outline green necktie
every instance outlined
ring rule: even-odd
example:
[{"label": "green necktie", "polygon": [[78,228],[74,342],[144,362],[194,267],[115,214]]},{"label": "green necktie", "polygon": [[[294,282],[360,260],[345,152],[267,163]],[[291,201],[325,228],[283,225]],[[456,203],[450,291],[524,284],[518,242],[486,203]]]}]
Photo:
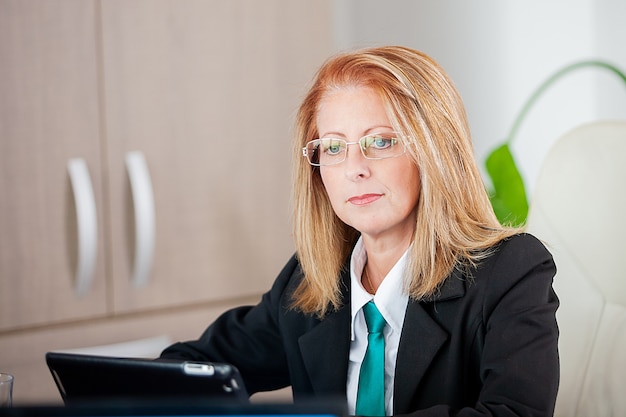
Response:
[{"label": "green necktie", "polygon": [[385,354],[383,330],[386,322],[373,302],[369,301],[363,308],[368,330],[368,343],[366,352],[361,366],[358,387],[356,406],[356,416],[385,416],[385,409],[384,366]]}]

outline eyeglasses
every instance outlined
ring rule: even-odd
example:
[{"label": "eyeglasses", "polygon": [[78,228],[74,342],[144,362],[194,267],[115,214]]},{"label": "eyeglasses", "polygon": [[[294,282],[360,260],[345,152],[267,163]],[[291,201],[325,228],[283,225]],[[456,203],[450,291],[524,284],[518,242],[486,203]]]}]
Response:
[{"label": "eyeglasses", "polygon": [[354,145],[358,144],[364,158],[371,160],[377,160],[397,157],[403,155],[406,150],[405,143],[399,138],[396,132],[378,133],[367,135],[361,138],[356,142],[348,142],[342,139],[336,138],[321,138],[310,141],[302,149],[303,156],[306,157],[309,163],[314,166],[329,166],[338,164],[342,162],[346,159],[348,145]]}]

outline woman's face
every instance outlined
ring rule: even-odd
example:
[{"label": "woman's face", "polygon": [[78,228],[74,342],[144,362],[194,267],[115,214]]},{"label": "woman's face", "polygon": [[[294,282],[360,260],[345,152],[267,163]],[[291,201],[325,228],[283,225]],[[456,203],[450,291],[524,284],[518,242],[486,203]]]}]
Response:
[{"label": "woman's face", "polygon": [[[336,165],[320,167],[321,177],[334,211],[340,219],[360,232],[365,239],[393,239],[409,242],[413,234],[416,213],[420,190],[419,170],[406,153],[398,157],[376,160],[370,160],[365,158],[357,145],[349,145],[346,160]],[[317,115],[317,127],[321,137],[330,137],[343,139],[347,142],[357,142],[361,137],[374,133],[384,133],[393,131],[380,98],[372,89],[365,87],[347,87],[328,93],[321,100]]]}]

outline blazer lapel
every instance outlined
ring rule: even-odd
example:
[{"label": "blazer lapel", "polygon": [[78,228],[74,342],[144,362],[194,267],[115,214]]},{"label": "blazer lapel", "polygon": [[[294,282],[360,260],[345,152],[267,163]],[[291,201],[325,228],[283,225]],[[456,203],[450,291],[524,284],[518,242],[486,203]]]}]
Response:
[{"label": "blazer lapel", "polygon": [[303,360],[314,391],[316,395],[331,395],[346,394],[347,371],[349,358],[350,338],[350,311],[349,304],[343,306],[340,310],[327,316],[313,329],[300,337],[299,344]]},{"label": "blazer lapel", "polygon": [[338,311],[328,314],[319,324],[299,338],[299,343],[301,354],[315,394],[336,396],[340,394],[345,395],[346,389],[350,342],[350,323],[351,319],[350,300],[350,275],[349,266],[344,269],[340,278],[344,304]]},{"label": "blazer lapel", "polygon": [[[439,325],[424,308],[421,302],[410,300],[408,305],[399,346],[397,358],[397,364],[404,364],[396,367],[394,390],[394,413],[402,413],[408,409],[422,379],[434,357],[449,337],[448,333],[443,329]],[[462,276],[456,272],[448,278],[438,294],[425,301],[425,303],[436,302],[454,298],[462,297],[465,292]]]}]

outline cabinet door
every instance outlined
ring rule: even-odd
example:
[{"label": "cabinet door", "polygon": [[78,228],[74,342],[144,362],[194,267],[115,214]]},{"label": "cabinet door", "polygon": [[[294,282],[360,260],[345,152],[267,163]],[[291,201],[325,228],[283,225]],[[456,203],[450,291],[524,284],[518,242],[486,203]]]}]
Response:
[{"label": "cabinet door", "polygon": [[[98,77],[96,49],[96,14],[93,1],[78,0],[40,1],[0,0],[0,330],[2,330],[105,314],[102,188],[98,92]],[[95,197],[97,237],[92,287],[83,296],[76,295],[74,278],[78,260],[76,210],[67,165],[71,158],[82,158],[86,163]]]},{"label": "cabinet door", "polygon": [[[331,37],[330,2],[242,1],[111,0],[102,3],[102,24],[107,146],[110,154],[112,264],[115,310],[119,312],[230,298],[259,293],[267,289],[292,252],[290,187],[292,148],[290,134],[297,105],[315,70],[330,53]],[[143,151],[150,173],[156,210],[156,228],[153,263],[148,284],[138,288],[131,284],[135,247],[133,204],[124,164],[126,152]]]}]

